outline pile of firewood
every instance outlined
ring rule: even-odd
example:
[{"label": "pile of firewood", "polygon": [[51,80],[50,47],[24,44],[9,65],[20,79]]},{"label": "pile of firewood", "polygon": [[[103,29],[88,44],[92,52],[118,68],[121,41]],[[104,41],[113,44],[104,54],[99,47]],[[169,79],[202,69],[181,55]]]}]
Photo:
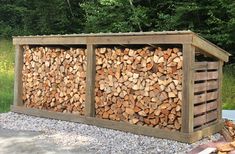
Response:
[{"label": "pile of firewood", "polygon": [[221,154],[226,154],[232,151],[235,152],[235,141],[232,142],[222,143],[216,145],[217,150],[218,152],[216,153]]},{"label": "pile of firewood", "polygon": [[131,49],[127,48],[123,49],[115,48],[100,48],[96,49],[96,77],[95,90],[96,96],[95,95],[96,106],[96,116],[101,118],[120,121],[126,121],[132,124],[144,125],[171,130],[180,130],[181,126],[182,84],[182,59],[183,61],[182,52],[177,48],[163,50],[160,48],[154,48],[146,47],[141,49]]},{"label": "pile of firewood", "polygon": [[225,130],[230,138],[230,140],[231,140],[235,141],[235,123],[233,121],[225,119],[225,121],[224,126],[226,130]]},{"label": "pile of firewood", "polygon": [[84,114],[84,110],[86,75],[86,53],[85,49],[74,49],[72,48],[67,50],[59,48],[36,47],[30,49],[27,45],[24,48],[24,61],[22,73],[23,90],[23,94],[22,98],[25,106],[32,108],[44,109],[53,111],[64,112],[77,113],[82,115]]}]

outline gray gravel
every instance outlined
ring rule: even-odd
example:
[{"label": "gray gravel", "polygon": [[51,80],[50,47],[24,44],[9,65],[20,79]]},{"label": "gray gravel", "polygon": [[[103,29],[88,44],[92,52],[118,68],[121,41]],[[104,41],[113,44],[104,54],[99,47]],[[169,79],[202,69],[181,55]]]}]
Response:
[{"label": "gray gravel", "polygon": [[57,120],[36,117],[11,112],[0,114],[0,126],[3,128],[17,130],[27,130],[29,131],[44,132],[36,138],[45,140],[45,145],[49,141],[53,141],[57,145],[63,147],[81,147],[89,152],[103,153],[109,153],[107,154],[116,153],[131,153],[135,154],[140,153],[185,153],[198,145],[212,141],[218,140],[221,136],[220,134],[216,134],[210,137],[211,138],[206,138],[193,144],[188,144],[182,143],[175,141],[144,136],[142,135],[137,135],[109,129],[101,128],[94,126],[76,123]]}]

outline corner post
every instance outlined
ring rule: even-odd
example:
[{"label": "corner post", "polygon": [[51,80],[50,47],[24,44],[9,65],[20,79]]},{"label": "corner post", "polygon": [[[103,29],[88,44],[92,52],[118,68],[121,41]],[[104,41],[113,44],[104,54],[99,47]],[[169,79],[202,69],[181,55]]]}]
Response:
[{"label": "corner post", "polygon": [[14,75],[15,73],[14,80],[14,96],[13,105],[16,106],[21,106],[23,105],[22,96],[23,87],[22,82],[22,77],[23,61],[23,48],[22,46],[17,44],[16,46],[15,44],[15,62]]},{"label": "corner post", "polygon": [[193,111],[194,107],[193,101],[194,91],[194,71],[193,69],[195,61],[195,47],[190,44],[183,44],[183,78],[182,83],[183,88],[182,103],[182,125],[181,132],[185,133],[189,133],[193,132],[194,115]]},{"label": "corner post", "polygon": [[86,79],[86,90],[85,107],[85,116],[94,117],[95,115],[95,84],[96,66],[96,58],[95,49],[95,45],[91,44],[87,44],[87,62]]},{"label": "corner post", "polygon": [[222,120],[222,88],[223,72],[223,66],[224,62],[221,60],[219,60],[218,64],[219,62],[218,75],[219,73],[218,80],[218,85],[219,83],[218,90],[218,110],[217,108],[218,112],[218,122],[221,122]]}]

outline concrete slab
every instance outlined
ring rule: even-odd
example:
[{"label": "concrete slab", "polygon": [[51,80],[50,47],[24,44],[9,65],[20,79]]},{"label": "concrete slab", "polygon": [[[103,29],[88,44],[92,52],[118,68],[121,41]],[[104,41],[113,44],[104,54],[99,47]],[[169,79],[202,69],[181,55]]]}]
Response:
[{"label": "concrete slab", "polygon": [[235,110],[222,110],[222,117],[227,119],[235,121]]},{"label": "concrete slab", "polygon": [[82,153],[86,154],[95,153],[93,152],[89,152],[84,149],[86,148],[80,147],[79,148],[73,147],[65,147],[56,145],[52,140],[45,142],[46,141],[37,137],[43,133],[43,132],[20,131],[11,130],[7,129],[4,129],[0,127],[0,153],[3,154],[10,154],[8,153],[15,154],[65,154],[73,154]]}]

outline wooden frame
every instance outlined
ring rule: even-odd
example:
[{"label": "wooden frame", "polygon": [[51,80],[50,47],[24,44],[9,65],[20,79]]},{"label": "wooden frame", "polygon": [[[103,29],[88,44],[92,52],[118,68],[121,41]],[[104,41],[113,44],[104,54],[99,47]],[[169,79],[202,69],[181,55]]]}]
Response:
[{"label": "wooden frame", "polygon": [[[222,66],[224,61],[227,61],[230,54],[205,40],[190,31],[176,31],[172,32],[154,32],[132,33],[97,34],[60,35],[14,37],[13,42],[16,47],[15,72],[14,101],[11,111],[27,114],[35,116],[78,122],[109,128],[150,136],[171,139],[183,142],[192,143],[206,136],[208,136],[221,130],[222,129],[221,110],[221,104]],[[95,46],[98,45],[105,45],[114,44],[148,44],[152,45],[157,44],[181,44],[183,51],[183,87],[182,110],[182,126],[181,131],[174,132],[145,126],[132,125],[128,123],[101,119],[95,117],[95,102],[94,98],[95,94],[94,90],[95,81],[96,65]],[[59,113],[23,107],[23,103],[21,98],[22,94],[22,83],[23,51],[22,44],[33,45],[87,45],[86,95],[85,104],[85,116],[81,116],[74,114]],[[195,63],[195,56],[196,48],[198,48],[204,52],[215,57],[215,58],[219,59],[218,74],[219,82],[218,101],[219,99],[218,113],[217,115],[219,120],[212,124],[208,125],[201,129],[197,130],[194,129],[194,83],[195,75],[194,71],[198,69],[205,69],[211,67],[203,63]]]}]

